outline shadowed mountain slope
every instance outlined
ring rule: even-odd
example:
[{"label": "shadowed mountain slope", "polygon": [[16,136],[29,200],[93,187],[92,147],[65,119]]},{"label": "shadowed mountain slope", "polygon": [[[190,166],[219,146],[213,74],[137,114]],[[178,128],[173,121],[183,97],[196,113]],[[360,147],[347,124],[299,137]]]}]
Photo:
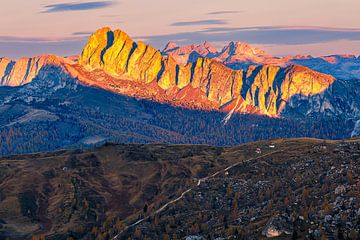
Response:
[{"label": "shadowed mountain slope", "polygon": [[[186,143],[218,145],[232,145],[261,139],[295,137],[303,136],[333,139],[339,139],[348,138],[353,130],[355,122],[340,117],[328,119],[319,117],[295,119],[270,118],[265,116],[251,115],[234,115],[225,125],[223,121],[227,114],[216,111],[202,111],[176,107],[147,100],[140,100],[135,98],[117,94],[95,87],[91,87],[70,76],[64,69],[55,65],[46,65],[39,73],[37,77],[31,83],[18,87],[2,87],[0,93],[1,111],[0,124],[1,128],[0,137],[0,154],[4,155],[53,150],[65,148],[72,148],[87,147],[108,141],[119,143],[149,143],[153,142],[174,143]],[[294,109],[292,115],[296,114],[301,115],[298,109]]]}]

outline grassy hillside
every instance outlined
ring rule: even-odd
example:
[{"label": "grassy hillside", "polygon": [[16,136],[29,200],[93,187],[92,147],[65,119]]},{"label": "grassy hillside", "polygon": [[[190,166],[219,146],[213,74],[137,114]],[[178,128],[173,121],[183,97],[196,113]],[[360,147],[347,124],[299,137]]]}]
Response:
[{"label": "grassy hillside", "polygon": [[191,236],[200,236],[205,238],[226,237],[233,239],[257,239],[265,236],[269,228],[279,226],[277,233],[286,238],[297,238],[329,236],[358,237],[360,208],[359,160],[360,154],[360,140],[342,141],[328,141],[308,139],[290,139],[285,140],[261,141],[234,147],[212,147],[200,145],[114,145],[108,144],[92,150],[77,150],[14,156],[0,159],[0,239],[29,239],[33,237],[52,239],[111,239],[115,236],[120,239],[180,239]]}]

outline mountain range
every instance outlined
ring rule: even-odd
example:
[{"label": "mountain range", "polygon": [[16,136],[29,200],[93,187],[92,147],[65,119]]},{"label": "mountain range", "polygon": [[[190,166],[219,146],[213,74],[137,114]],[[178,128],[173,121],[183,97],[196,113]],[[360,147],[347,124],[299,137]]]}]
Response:
[{"label": "mountain range", "polygon": [[95,144],[106,141],[130,142],[204,143],[218,145],[234,144],[264,138],[306,136],[328,138],[347,138],[358,133],[360,109],[358,67],[359,58],[348,56],[338,56],[318,58],[300,57],[275,58],[258,49],[242,43],[231,43],[219,52],[208,43],[182,47],[170,42],[162,52],[140,41],[135,43],[125,32],[104,27],[93,34],[79,56],[65,58],[52,55],[21,59],[16,62],[6,58],[0,58],[0,121],[2,142],[0,149],[1,154],[8,154],[52,150],[66,147]]},{"label": "mountain range", "polygon": [[314,57],[310,55],[304,56],[300,55],[280,57],[275,57],[267,53],[263,50],[252,46],[246,43],[238,42],[231,42],[223,47],[221,51],[218,51],[214,46],[207,42],[197,45],[179,46],[173,42],[169,42],[162,52],[164,55],[168,55],[175,59],[179,63],[185,64],[189,62],[194,62],[199,58],[206,57],[222,63],[225,65],[234,69],[245,69],[250,65],[271,65],[284,67],[292,64],[296,64],[304,66],[320,72],[334,76],[336,78],[345,80],[358,79],[360,78],[360,56],[346,54],[342,55],[333,55],[317,57]]}]

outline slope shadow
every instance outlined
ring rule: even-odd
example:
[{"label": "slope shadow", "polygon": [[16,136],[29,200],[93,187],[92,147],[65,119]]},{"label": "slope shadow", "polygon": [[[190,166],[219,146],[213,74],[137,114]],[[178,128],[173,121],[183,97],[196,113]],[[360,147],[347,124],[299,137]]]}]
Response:
[{"label": "slope shadow", "polygon": [[[348,123],[336,121],[331,119],[316,121],[312,119],[279,119],[253,115],[235,114],[225,127],[221,122],[227,114],[216,111],[209,111],[191,110],[151,101],[138,99],[114,93],[98,88],[83,85],[63,71],[59,66],[49,65],[41,69],[35,80],[23,86],[11,88],[11,91],[6,91],[14,98],[4,105],[23,106],[33,109],[42,110],[58,117],[57,121],[30,121],[8,127],[3,126],[0,135],[1,140],[7,138],[11,140],[0,142],[0,155],[9,155],[13,154],[55,150],[65,148],[85,148],[100,145],[105,142],[124,143],[161,143],[184,144],[233,145],[264,139],[298,137],[334,138],[348,138],[352,130]],[[84,140],[89,138],[95,142],[88,144]],[[5,111],[4,117],[11,113]],[[97,143],[96,139],[104,139]],[[318,129],[315,133],[312,129]],[[0,104],[4,104],[3,100]]]}]

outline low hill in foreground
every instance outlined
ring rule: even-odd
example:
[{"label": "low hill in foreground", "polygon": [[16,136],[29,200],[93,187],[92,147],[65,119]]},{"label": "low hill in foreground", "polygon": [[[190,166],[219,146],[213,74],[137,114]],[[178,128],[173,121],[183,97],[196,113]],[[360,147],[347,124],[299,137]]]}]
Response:
[{"label": "low hill in foreground", "polygon": [[284,239],[296,239],[328,237],[358,239],[360,223],[360,139],[345,141],[330,141],[307,139],[290,139],[256,142],[234,147],[214,147],[199,145],[116,145],[108,144],[96,149],[83,151],[77,150],[14,156],[0,159],[0,239],[25,239],[46,237],[46,239],[213,239],[219,237],[230,239],[259,239],[278,235]]}]

